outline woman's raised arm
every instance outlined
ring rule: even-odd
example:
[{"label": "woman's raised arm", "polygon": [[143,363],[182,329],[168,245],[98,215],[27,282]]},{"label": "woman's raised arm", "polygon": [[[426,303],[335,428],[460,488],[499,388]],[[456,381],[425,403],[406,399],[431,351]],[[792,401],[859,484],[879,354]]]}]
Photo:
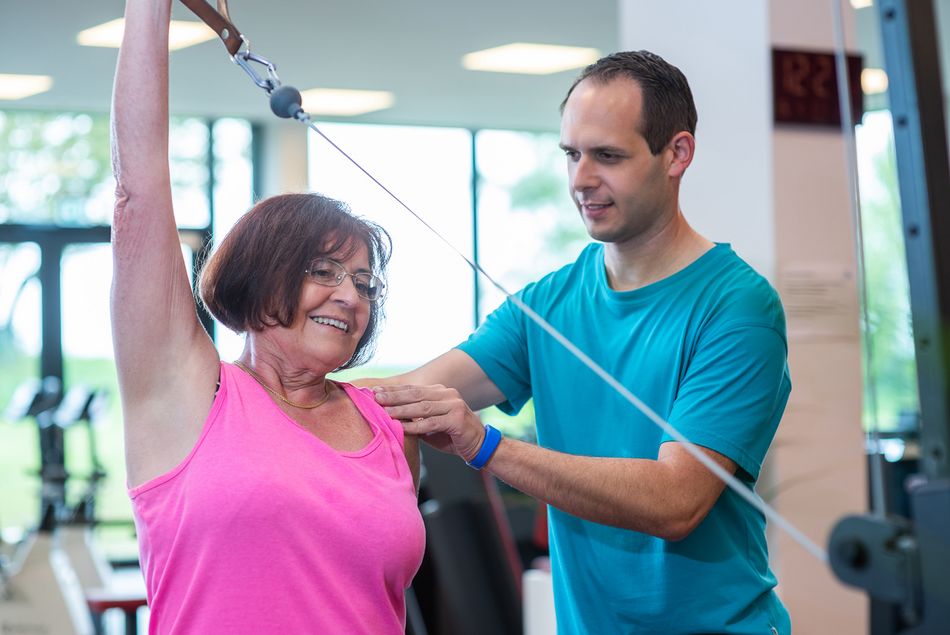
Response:
[{"label": "woman's raised arm", "polygon": [[168,32],[172,0],[127,0],[125,32],[118,59],[112,103],[112,158],[117,187],[112,234],[114,268],[111,307],[114,346],[125,420],[130,475],[140,452],[187,429],[200,425],[212,401],[217,373],[218,356],[198,320],[173,214],[168,154]]}]

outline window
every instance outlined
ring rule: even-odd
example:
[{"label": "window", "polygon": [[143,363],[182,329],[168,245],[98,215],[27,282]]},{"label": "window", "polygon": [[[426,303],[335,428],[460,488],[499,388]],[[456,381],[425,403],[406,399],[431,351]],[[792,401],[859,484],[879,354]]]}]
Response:
[{"label": "window", "polygon": [[67,225],[108,223],[111,213],[114,189],[109,154],[109,126],[107,117],[70,113],[0,112],[0,222],[35,223],[50,223]]},{"label": "window", "polygon": [[[108,408],[94,428],[95,449],[107,475],[98,490],[96,514],[105,518],[131,518],[131,507],[126,493],[122,421],[111,335],[109,301],[112,273],[111,245],[100,243],[66,246],[61,259],[61,305],[64,381],[66,389],[81,385],[91,389],[105,389],[108,394]],[[84,480],[92,471],[90,439],[85,426],[73,425],[65,429],[66,466],[70,474],[70,493],[86,487]]]},{"label": "window", "polygon": [[[48,368],[62,366],[66,390],[78,384],[107,389],[111,397],[109,413],[96,429],[100,458],[108,475],[98,499],[101,515],[108,518],[130,517],[125,485],[120,409],[112,349],[109,307],[112,260],[108,242],[115,188],[109,153],[108,116],[102,115],[0,111],[0,242],[0,307],[0,484],[0,527],[9,530],[34,525],[38,519],[39,456],[36,426],[32,421],[10,421],[5,411],[15,388],[21,381],[39,378],[41,356]],[[222,231],[251,205],[251,125],[245,121],[227,118],[210,123],[196,118],[172,119],[170,134],[170,159],[177,217],[184,242],[197,245],[213,220],[214,228]],[[65,431],[66,465],[74,478],[69,481],[69,502],[73,502],[91,468],[88,434],[78,425]],[[41,263],[54,267],[59,262],[59,296],[43,297],[38,271]],[[61,338],[43,339],[42,316],[45,309],[62,318]],[[184,259],[190,263],[194,254],[190,246],[182,245]],[[210,193],[222,213],[213,215]]]},{"label": "window", "polygon": [[[457,345],[471,332],[474,312],[473,272],[463,260],[315,133],[310,133],[310,189],[347,202],[354,212],[383,226],[394,241],[387,282],[389,289],[385,307],[386,319],[375,357],[368,368],[356,369],[355,375],[388,374],[413,368]],[[467,130],[340,124],[324,124],[319,128],[463,253],[472,258],[471,137]]]},{"label": "window", "polygon": [[[223,238],[240,216],[251,207],[253,200],[253,181],[254,171],[251,157],[253,133],[250,123],[243,119],[217,119],[212,126],[214,169],[214,201],[213,235],[216,242]],[[214,332],[216,346],[223,360],[234,360],[241,354],[244,344],[244,336],[235,333],[218,323]]]},{"label": "window", "polygon": [[[0,223],[51,224],[63,226],[106,225],[110,223],[114,200],[115,186],[111,165],[108,116],[79,113],[45,113],[22,111],[0,111]],[[173,118],[170,132],[170,165],[179,225],[185,227],[205,227],[209,220],[207,155],[209,142],[207,122],[194,118]]]},{"label": "window", "polygon": [[[565,162],[557,134],[537,134],[507,131],[486,130],[478,132],[476,139],[476,152],[479,176],[478,217],[479,239],[479,263],[512,294],[528,283],[575,260],[589,239],[568,192]],[[502,303],[503,295],[493,287],[483,285],[479,298],[482,317]]]},{"label": "window", "polygon": [[865,254],[868,322],[870,350],[864,350],[865,355],[871,355],[865,393],[864,424],[868,430],[876,426],[881,431],[910,431],[916,429],[919,406],[914,345],[910,313],[908,277],[903,238],[902,222],[891,117],[888,111],[881,110],[867,113],[856,133],[864,249]]},{"label": "window", "polygon": [[203,228],[209,225],[211,218],[208,184],[210,179],[208,154],[210,142],[209,127],[206,121],[194,118],[182,119],[173,118],[170,123],[169,138],[169,151],[170,171],[174,208],[178,226],[186,228]]},{"label": "window", "polygon": [[[23,495],[38,490],[38,479],[32,475],[38,468],[38,438],[34,421],[21,419],[9,409],[11,398],[22,383],[39,375],[40,336],[36,326],[40,321],[40,286],[35,276],[40,267],[40,249],[35,243],[14,244],[0,244],[0,323],[0,442],[0,518],[0,528],[23,527],[36,523],[38,519],[38,507],[33,498]],[[9,542],[18,539],[19,535],[4,535]]]}]

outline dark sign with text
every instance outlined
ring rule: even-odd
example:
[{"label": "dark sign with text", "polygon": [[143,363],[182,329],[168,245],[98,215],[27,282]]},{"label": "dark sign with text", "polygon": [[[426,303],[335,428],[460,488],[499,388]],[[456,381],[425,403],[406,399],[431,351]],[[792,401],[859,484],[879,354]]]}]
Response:
[{"label": "dark sign with text", "polygon": [[[775,123],[793,123],[817,125],[841,126],[841,117],[837,80],[836,59],[834,54],[808,51],[772,49],[774,116]],[[863,61],[859,55],[848,55],[847,62],[853,124],[860,123],[863,112],[863,96],[860,79]]]}]

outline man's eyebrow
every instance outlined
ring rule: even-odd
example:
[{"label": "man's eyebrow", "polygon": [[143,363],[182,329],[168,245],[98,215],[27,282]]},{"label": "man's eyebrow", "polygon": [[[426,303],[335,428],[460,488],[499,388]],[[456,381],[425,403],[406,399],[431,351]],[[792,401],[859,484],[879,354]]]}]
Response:
[{"label": "man's eyebrow", "polygon": [[[612,154],[625,154],[625,150],[623,148],[616,146],[605,145],[603,146],[597,146],[589,148],[586,152],[589,153],[606,152]],[[576,150],[576,148],[570,145],[559,142],[558,147],[562,150],[566,151],[571,150]]]}]

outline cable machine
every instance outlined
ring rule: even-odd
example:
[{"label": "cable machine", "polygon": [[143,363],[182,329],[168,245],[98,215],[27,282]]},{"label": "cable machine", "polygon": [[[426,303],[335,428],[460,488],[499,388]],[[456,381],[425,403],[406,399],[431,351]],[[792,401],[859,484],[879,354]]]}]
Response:
[{"label": "cable machine", "polygon": [[[829,558],[832,569],[842,582],[865,589],[872,599],[871,635],[925,635],[945,633],[950,620],[950,586],[946,585],[950,562],[950,389],[950,265],[950,169],[934,4],[933,0],[880,0],[876,2],[882,33],[894,133],[909,281],[920,404],[920,475],[896,492],[908,501],[891,501],[879,513],[843,518],[834,529],[829,542]],[[910,517],[893,515],[906,502]]]}]

